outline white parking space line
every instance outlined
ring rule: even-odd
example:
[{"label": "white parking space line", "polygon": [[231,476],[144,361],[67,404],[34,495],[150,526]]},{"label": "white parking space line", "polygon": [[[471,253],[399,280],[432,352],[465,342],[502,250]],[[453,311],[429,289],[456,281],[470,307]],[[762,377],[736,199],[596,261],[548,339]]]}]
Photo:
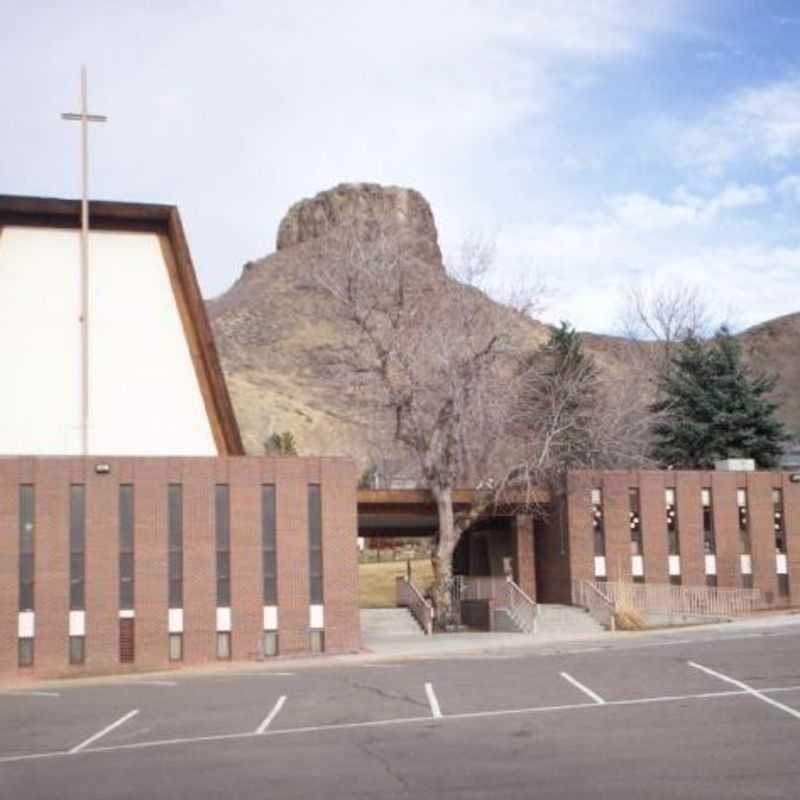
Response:
[{"label": "white parking space line", "polygon": [[569,674],[565,672],[560,672],[561,677],[562,677],[589,697],[597,704],[605,704],[606,702],[601,696],[577,680]]},{"label": "white parking space line", "polygon": [[124,685],[145,685],[158,686],[175,687],[179,685],[178,681],[155,680],[137,680]]},{"label": "white parking space line", "polygon": [[129,712],[122,717],[96,733],[78,745],[69,750],[69,754],[75,754],[81,751],[90,745],[126,722],[138,714],[140,710],[136,709]]},{"label": "white parking space line", "polygon": [[258,727],[255,731],[255,735],[261,735],[266,731],[277,716],[286,702],[287,696],[283,695],[278,700],[268,715]]},{"label": "white parking space line", "polygon": [[737,687],[756,698],[783,711],[797,719],[800,719],[800,711],[779,702],[767,696],[762,692],[743,682],[692,661],[688,661],[689,665],[699,670]]},{"label": "white parking space line", "polygon": [[[412,717],[345,723],[324,724],[292,728],[268,729],[261,734],[251,731],[245,732],[134,742],[83,749],[84,754],[156,748],[175,745],[248,739],[258,736],[284,736],[320,732],[379,727],[389,727],[430,722],[431,716]],[[618,707],[658,704],[691,700],[722,700],[746,697],[753,692],[743,689],[733,689],[728,691],[640,698],[624,700],[611,700],[600,703],[594,702],[458,713],[441,715],[442,721],[451,721],[577,711],[607,709]],[[74,751],[53,751],[0,757],[0,764],[67,756]],[[761,689],[760,694],[787,691],[800,690],[800,686]],[[87,748],[88,741],[80,746]],[[109,728],[94,737],[104,734]],[[121,724],[125,718],[114,724]]]},{"label": "white parking space line", "polygon": [[432,683],[425,683],[425,690],[431,711],[432,717],[437,718],[442,718],[442,712],[438,700],[433,689]]},{"label": "white parking space line", "polygon": [[38,691],[12,691],[0,692],[0,696],[17,697],[26,697],[30,696],[37,697],[60,697],[60,693],[56,692]]},{"label": "white parking space line", "polygon": [[247,677],[260,678],[283,677],[290,677],[296,674],[293,672],[229,672],[216,675],[203,676],[205,677],[214,678]]}]

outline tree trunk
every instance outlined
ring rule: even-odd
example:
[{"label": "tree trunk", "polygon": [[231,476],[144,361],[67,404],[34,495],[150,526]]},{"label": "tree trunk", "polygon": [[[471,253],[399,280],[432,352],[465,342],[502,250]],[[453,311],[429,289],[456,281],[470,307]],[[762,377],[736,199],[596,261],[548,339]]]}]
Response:
[{"label": "tree trunk", "polygon": [[453,554],[458,541],[454,518],[451,488],[436,487],[431,490],[437,503],[438,525],[438,537],[432,558],[434,580],[432,590],[436,627],[441,630],[455,622],[451,593]]}]

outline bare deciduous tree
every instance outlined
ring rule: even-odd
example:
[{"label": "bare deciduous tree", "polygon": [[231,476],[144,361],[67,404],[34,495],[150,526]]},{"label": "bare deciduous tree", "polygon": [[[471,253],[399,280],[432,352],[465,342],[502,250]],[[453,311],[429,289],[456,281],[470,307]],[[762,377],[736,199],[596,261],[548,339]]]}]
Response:
[{"label": "bare deciduous tree", "polygon": [[643,343],[651,365],[657,368],[670,361],[674,354],[675,346],[690,334],[702,339],[710,335],[714,324],[708,302],[698,288],[679,284],[674,285],[638,282],[632,284],[623,291],[620,318],[622,332],[627,338]]},{"label": "bare deciduous tree", "polygon": [[[403,230],[358,231],[342,228],[324,241],[324,268],[317,277],[319,288],[329,296],[331,312],[349,324],[352,335],[344,361],[361,400],[378,409],[392,431],[392,438],[414,459],[423,483],[431,492],[437,508],[438,528],[432,560],[434,572],[433,598],[438,625],[443,626],[452,620],[450,587],[453,553],[463,532],[492,505],[532,504],[534,487],[554,484],[553,475],[566,464],[558,455],[571,423],[565,410],[573,399],[587,395],[587,373],[548,375],[511,334],[513,314],[474,287],[451,278],[437,265],[415,258],[413,243],[404,241]],[[472,243],[462,254],[461,276],[474,283],[485,276],[491,262],[491,249]],[[595,410],[589,424],[619,426],[592,437],[593,454],[620,434],[621,413],[616,416]],[[456,513],[453,501],[454,489],[465,486],[476,488],[476,498],[468,511]]]}]

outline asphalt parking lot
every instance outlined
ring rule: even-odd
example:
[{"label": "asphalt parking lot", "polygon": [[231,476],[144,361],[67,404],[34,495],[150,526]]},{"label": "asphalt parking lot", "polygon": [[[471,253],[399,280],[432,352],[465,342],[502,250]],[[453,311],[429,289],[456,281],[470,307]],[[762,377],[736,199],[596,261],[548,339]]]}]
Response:
[{"label": "asphalt parking lot", "polygon": [[203,675],[145,676],[105,683],[40,684],[34,690],[0,691],[0,798],[208,798],[409,797],[512,797],[797,798],[800,794],[800,627],[728,636],[642,637],[632,643],[604,647],[594,642],[537,651],[300,668],[282,673],[279,666],[254,672],[227,671]]}]

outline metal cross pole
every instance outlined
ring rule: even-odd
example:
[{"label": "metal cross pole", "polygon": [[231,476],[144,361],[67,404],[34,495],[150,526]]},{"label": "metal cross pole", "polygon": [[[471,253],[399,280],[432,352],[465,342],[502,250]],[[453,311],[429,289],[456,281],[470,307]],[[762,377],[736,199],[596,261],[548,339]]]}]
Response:
[{"label": "metal cross pole", "polygon": [[80,256],[81,262],[80,313],[79,321],[81,326],[81,449],[84,456],[88,454],[89,404],[89,271],[88,248],[89,215],[88,198],[88,122],[107,122],[107,116],[89,114],[87,108],[87,72],[85,66],[81,68],[81,113],[61,113],[61,119],[81,122],[82,176]]}]

